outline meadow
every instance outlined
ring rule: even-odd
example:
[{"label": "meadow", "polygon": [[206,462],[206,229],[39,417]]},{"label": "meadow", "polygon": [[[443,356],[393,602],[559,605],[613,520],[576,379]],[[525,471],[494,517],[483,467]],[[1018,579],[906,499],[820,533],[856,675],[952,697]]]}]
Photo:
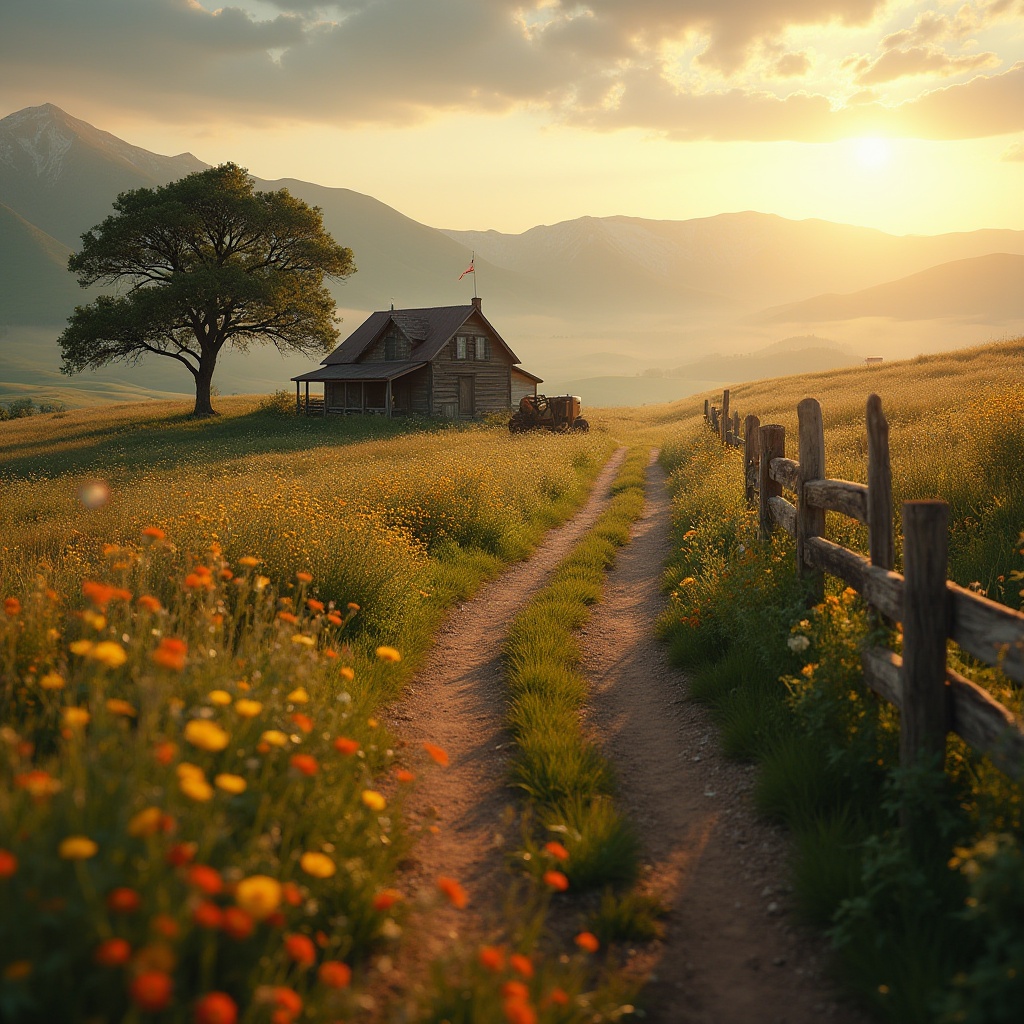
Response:
[{"label": "meadow", "polygon": [[[636,836],[614,798],[613,769],[578,724],[586,692],[575,632],[600,599],[603,577],[642,506],[643,465],[652,446],[671,473],[676,556],[666,570],[666,611],[657,628],[691,678],[689,696],[712,707],[729,754],[759,763],[756,803],[793,836],[793,890],[800,916],[831,934],[843,983],[882,1020],[1009,1024],[1024,997],[1024,826],[1019,787],[954,741],[943,773],[904,777],[896,766],[896,712],[876,705],[859,680],[858,644],[874,629],[854,596],[832,585],[824,604],[808,609],[787,537],[762,544],[743,501],[739,454],[725,449],[703,428],[701,395],[673,405],[601,412],[589,436],[509,435],[503,426],[296,418],[279,399],[221,398],[216,420],[195,422],[176,404],[153,402],[39,415],[0,424],[0,675],[5,699],[0,748],[0,1018],[23,1024],[61,1019],[273,1024],[386,1015],[377,1000],[383,968],[401,948],[409,902],[465,904],[460,880],[440,876],[426,892],[400,894],[395,879],[417,836],[402,813],[406,795],[444,769],[449,753],[429,743],[412,749],[380,725],[379,709],[400,696],[446,612],[578,509],[601,465],[619,443],[630,448],[608,511],[517,618],[505,642],[511,783],[522,792],[522,851],[507,884],[519,905],[503,943],[455,953],[410,1019],[569,1022],[628,1017],[630,990],[616,983],[611,943],[652,937],[660,907],[631,890],[638,863]],[[797,402],[813,394],[824,408],[829,476],[865,480],[864,402],[871,391],[881,394],[890,423],[895,499],[942,496],[951,504],[950,575],[1018,607],[1024,518],[1022,340],[908,362],[742,385],[732,390],[732,408],[795,431]],[[578,946],[555,957],[543,934],[566,909],[561,890],[593,894],[574,908]],[[958,666],[1019,710],[1021,696],[1000,676],[959,659]],[[829,518],[831,537],[863,549],[859,528]],[[923,812],[909,831],[895,824],[909,792]]]},{"label": "meadow", "polygon": [[[149,1019],[201,1021],[331,1019],[366,1008],[370,964],[401,940],[403,901],[392,885],[397,864],[410,843],[401,816],[403,790],[440,769],[448,754],[437,748],[405,750],[379,726],[374,711],[399,693],[445,610],[573,511],[614,443],[608,435],[510,438],[504,428],[304,420],[255,401],[233,400],[215,422],[197,424],[173,409],[150,405],[35,417],[6,424],[3,441],[0,663],[6,705],[0,752],[0,873],[6,910],[0,928],[0,1016],[10,1021]],[[460,901],[459,880],[441,877],[421,899]]]}]

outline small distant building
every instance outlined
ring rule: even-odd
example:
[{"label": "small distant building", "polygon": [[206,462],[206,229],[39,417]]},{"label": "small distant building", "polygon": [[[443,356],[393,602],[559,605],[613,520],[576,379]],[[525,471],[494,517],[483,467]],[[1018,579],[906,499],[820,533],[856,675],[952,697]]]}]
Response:
[{"label": "small distant building", "polygon": [[883,357],[875,356],[866,357],[865,362],[868,365],[882,364],[884,360]]},{"label": "small distant building", "polygon": [[[482,313],[481,299],[474,297],[471,305],[380,311],[373,313],[315,369],[295,377],[297,410],[309,414],[376,414],[388,416],[414,414],[434,417],[469,418],[513,408],[525,394],[535,394],[541,379],[518,366],[520,360]],[[310,384],[322,384],[324,396],[310,396]]]}]

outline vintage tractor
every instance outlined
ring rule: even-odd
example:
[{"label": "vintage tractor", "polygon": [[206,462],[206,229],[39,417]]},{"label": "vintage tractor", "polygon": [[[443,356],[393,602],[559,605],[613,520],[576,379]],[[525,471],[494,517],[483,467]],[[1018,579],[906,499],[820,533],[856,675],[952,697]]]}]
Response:
[{"label": "vintage tractor", "polygon": [[510,432],[517,433],[540,429],[545,429],[559,432],[576,431],[585,432],[589,430],[589,423],[581,414],[581,399],[576,396],[565,395],[561,396],[527,395],[520,400],[518,411],[509,420],[508,425]]}]

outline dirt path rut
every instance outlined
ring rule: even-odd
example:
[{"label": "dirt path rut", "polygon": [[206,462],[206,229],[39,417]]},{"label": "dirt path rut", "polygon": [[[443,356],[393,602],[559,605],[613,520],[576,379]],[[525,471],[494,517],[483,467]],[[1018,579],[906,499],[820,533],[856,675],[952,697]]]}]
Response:
[{"label": "dirt path rut", "polygon": [[645,863],[644,888],[656,893],[671,907],[664,941],[636,952],[630,969],[650,980],[643,997],[649,1021],[665,1024],[789,1024],[828,1020],[852,1024],[863,1018],[836,1001],[833,989],[822,976],[821,941],[795,927],[787,917],[786,842],[781,833],[755,818],[750,799],[754,768],[730,762],[719,752],[715,728],[705,710],[685,700],[685,678],[668,663],[666,648],[653,635],[653,624],[664,603],[659,580],[671,549],[669,496],[660,466],[649,466],[645,511],[609,577],[599,615],[586,629],[584,669],[592,686],[589,719],[619,775],[622,807],[627,808],[643,839]]},{"label": "dirt path rut", "polygon": [[449,752],[450,765],[429,772],[406,806],[410,826],[422,829],[412,862],[400,881],[404,890],[414,894],[432,890],[439,875],[456,878],[469,893],[469,907],[462,913],[445,907],[429,914],[429,923],[414,915],[408,926],[415,938],[397,961],[393,986],[415,983],[423,966],[468,932],[484,935],[500,909],[506,875],[503,860],[505,845],[518,839],[518,831],[506,809],[512,807],[516,798],[507,785],[509,736],[504,727],[505,691],[500,659],[502,645],[512,618],[547,581],[551,572],[607,507],[611,484],[626,452],[618,448],[602,470],[583,509],[562,527],[552,530],[529,559],[510,568],[449,615],[427,659],[398,704],[384,716],[392,728],[413,748],[426,740]]}]

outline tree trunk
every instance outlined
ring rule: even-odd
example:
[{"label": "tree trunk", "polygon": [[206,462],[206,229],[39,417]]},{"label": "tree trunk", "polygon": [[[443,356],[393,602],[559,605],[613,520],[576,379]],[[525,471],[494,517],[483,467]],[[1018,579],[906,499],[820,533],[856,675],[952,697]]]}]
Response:
[{"label": "tree trunk", "polygon": [[212,382],[216,360],[216,353],[204,354],[195,377],[196,391],[195,405],[192,416],[198,418],[203,418],[217,415],[212,406]]}]

